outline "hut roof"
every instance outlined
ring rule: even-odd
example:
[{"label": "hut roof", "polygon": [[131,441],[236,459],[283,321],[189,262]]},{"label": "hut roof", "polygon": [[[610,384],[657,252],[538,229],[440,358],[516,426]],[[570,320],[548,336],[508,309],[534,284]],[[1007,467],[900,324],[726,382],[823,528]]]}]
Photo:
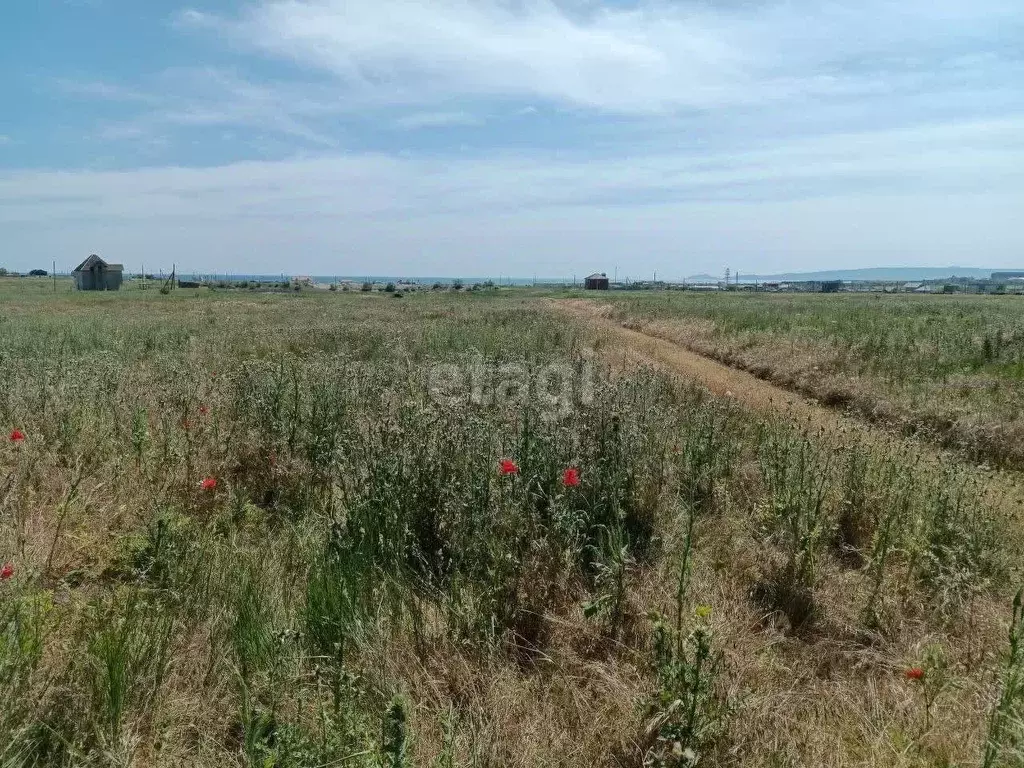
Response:
[{"label": "hut roof", "polygon": [[585,279],[591,280],[589,279],[607,279],[606,274],[600,273],[594,273],[590,275]]},{"label": "hut roof", "polygon": [[98,266],[101,270],[118,271],[123,271],[123,265],[119,264],[109,264],[102,259],[97,254],[92,254],[75,269],[74,272],[81,272],[90,270]]}]

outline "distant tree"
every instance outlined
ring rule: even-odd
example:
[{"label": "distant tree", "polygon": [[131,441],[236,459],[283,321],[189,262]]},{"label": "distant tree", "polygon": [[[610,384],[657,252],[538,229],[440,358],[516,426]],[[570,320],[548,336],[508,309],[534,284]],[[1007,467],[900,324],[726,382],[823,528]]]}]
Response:
[{"label": "distant tree", "polygon": [[44,277],[48,276],[48,272],[46,270],[38,269],[34,269],[29,272],[30,276],[40,277]]},{"label": "distant tree", "polygon": [[7,269],[3,267],[0,267],[0,276],[7,276],[9,273]]},{"label": "distant tree", "polygon": [[397,291],[392,294],[393,299],[394,298],[399,299],[403,298],[403,294],[401,291]]},{"label": "distant tree", "polygon": [[459,291],[463,290],[463,282],[457,278],[452,284],[452,290]]},{"label": "distant tree", "polygon": [[439,282],[435,282],[432,286],[431,290],[435,291],[439,291],[444,289],[444,285],[443,284]]},{"label": "distant tree", "polygon": [[942,293],[945,294],[953,294],[957,291],[957,286],[952,284],[947,284],[943,286]]},{"label": "distant tree", "polygon": [[389,293],[395,293],[396,287],[394,283],[390,282],[385,285],[384,292]]},{"label": "distant tree", "polygon": [[821,283],[821,292],[826,293],[835,293],[840,291],[843,282],[836,280],[831,281],[825,281]]}]

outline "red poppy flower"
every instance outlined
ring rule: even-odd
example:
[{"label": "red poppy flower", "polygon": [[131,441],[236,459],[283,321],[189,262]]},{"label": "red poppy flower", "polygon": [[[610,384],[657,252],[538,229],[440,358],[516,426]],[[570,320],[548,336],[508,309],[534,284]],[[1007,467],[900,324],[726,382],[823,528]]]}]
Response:
[{"label": "red poppy flower", "polygon": [[14,567],[12,563],[8,562],[0,569],[0,581],[5,581],[9,579],[13,576],[14,572]]},{"label": "red poppy flower", "polygon": [[502,476],[516,474],[520,471],[518,466],[512,459],[501,459],[499,466],[500,473]]},{"label": "red poppy flower", "polygon": [[580,477],[579,470],[575,468],[569,468],[564,471],[562,479],[563,484],[567,487],[577,487],[580,483]]},{"label": "red poppy flower", "polygon": [[202,490],[207,491],[214,490],[217,485],[217,480],[212,477],[205,477],[201,482],[200,486]]},{"label": "red poppy flower", "polygon": [[199,409],[199,413],[204,416],[208,414],[210,410],[208,406],[204,405],[202,405]]},{"label": "red poppy flower", "polygon": [[914,667],[906,670],[905,677],[909,680],[921,680],[924,676],[925,673],[923,669],[919,667]]},{"label": "red poppy flower", "polygon": [[10,434],[9,438],[11,442],[18,443],[23,442],[26,438],[24,432],[19,429],[14,429]]}]

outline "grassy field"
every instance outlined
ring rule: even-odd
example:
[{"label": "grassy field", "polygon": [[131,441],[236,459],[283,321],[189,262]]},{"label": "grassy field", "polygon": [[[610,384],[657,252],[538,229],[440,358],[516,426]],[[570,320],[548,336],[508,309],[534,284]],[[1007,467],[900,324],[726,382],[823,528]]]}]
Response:
[{"label": "grassy field", "polygon": [[[1000,766],[1020,766],[1024,690],[1024,618],[1012,606],[1022,552],[1017,500],[955,461],[936,464],[866,431],[825,437],[779,416],[765,420],[655,370],[611,371],[593,351],[604,347],[585,323],[566,320],[528,292],[418,294],[395,300],[383,294],[122,293],[81,295],[15,280],[0,282],[0,561],[0,766],[247,766],[262,768],[350,766]],[[623,312],[675,313],[675,304],[623,304]]]},{"label": "grassy field", "polygon": [[656,294],[611,294],[620,318],[715,358],[836,406],[846,406],[873,420],[900,427],[908,433],[919,432],[963,451],[972,459],[1024,469],[1024,302],[1020,296],[937,296],[858,294],[704,294],[663,292]]}]

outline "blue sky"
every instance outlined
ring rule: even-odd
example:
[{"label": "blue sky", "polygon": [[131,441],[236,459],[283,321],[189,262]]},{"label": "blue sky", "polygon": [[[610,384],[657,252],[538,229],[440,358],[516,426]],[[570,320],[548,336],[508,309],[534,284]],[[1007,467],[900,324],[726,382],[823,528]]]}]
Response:
[{"label": "blue sky", "polygon": [[1024,3],[1015,0],[372,0],[43,0],[3,4],[0,28],[0,266],[69,268],[93,251],[127,266],[220,272],[339,274],[567,276],[617,268],[620,275],[677,277],[729,268],[746,272],[894,265],[1024,267]]}]

